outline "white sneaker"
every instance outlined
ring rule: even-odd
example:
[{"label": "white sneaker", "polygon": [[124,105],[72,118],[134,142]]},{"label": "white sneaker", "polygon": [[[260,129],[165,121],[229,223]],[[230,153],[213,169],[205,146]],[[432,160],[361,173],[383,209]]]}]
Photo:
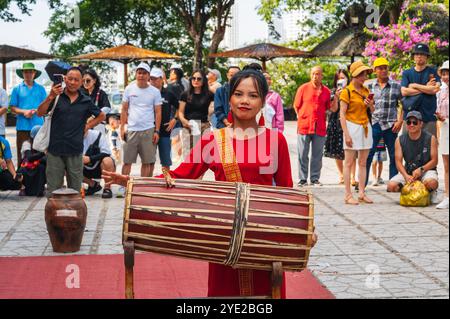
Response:
[{"label": "white sneaker", "polygon": [[126,188],[124,186],[120,186],[117,192],[116,197],[117,198],[124,198],[125,196]]},{"label": "white sneaker", "polygon": [[438,205],[437,204],[436,209],[442,209],[440,210],[449,209],[449,198],[447,197],[445,197],[443,201]]},{"label": "white sneaker", "polygon": [[439,203],[438,198],[438,194],[436,190],[434,191],[432,191],[431,194],[431,204],[434,205],[438,204]]},{"label": "white sneaker", "polygon": [[376,179],[372,182],[372,186],[379,186],[379,183],[377,179]]}]

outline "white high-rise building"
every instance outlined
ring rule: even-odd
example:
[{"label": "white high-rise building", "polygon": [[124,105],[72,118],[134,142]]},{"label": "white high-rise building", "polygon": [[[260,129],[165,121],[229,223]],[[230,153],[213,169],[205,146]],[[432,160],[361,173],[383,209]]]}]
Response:
[{"label": "white high-rise building", "polygon": [[[295,10],[288,12],[284,12],[281,17],[275,17],[273,22],[276,32],[280,35],[280,39],[275,39],[275,37],[271,35],[270,29],[268,27],[268,37],[269,41],[276,43],[284,43],[294,41],[298,39],[308,31],[307,27],[302,25],[309,17],[309,13],[306,11]],[[315,14],[314,17],[315,20],[321,20],[323,16],[320,14]]]},{"label": "white high-rise building", "polygon": [[239,1],[236,1],[231,10],[231,15],[228,21],[228,25],[227,26],[224,40],[221,45],[224,49],[229,50],[233,50],[238,48],[239,44]]}]

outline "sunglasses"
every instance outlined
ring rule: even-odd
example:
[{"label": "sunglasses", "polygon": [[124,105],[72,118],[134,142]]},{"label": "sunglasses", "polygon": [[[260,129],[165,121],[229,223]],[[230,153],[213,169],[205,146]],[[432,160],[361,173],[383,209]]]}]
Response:
[{"label": "sunglasses", "polygon": [[408,126],[412,126],[410,125],[417,126],[419,124],[418,121],[407,120],[407,122],[406,122]]},{"label": "sunglasses", "polygon": [[83,83],[88,84],[92,82],[92,80],[86,79],[88,80],[83,80]]},{"label": "sunglasses", "polygon": [[192,77],[192,81],[203,81],[203,78],[201,77]]}]

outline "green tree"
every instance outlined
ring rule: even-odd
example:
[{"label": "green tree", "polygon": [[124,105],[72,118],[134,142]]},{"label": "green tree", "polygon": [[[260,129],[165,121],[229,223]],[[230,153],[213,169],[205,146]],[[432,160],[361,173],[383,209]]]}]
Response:
[{"label": "green tree", "polygon": [[[210,24],[213,24],[210,48],[209,53],[217,53],[220,44],[224,38],[227,24],[230,17],[231,8],[236,0],[174,0],[172,1],[166,1],[164,5],[172,9],[174,13],[180,17],[184,23],[186,29],[194,44],[194,57],[193,68],[197,69],[203,66],[204,49],[205,45],[204,40]],[[209,59],[208,66],[212,67],[214,63],[214,59]]]},{"label": "green tree", "polygon": [[36,0],[0,0],[0,20],[3,20],[7,22],[16,22],[21,21],[21,20],[14,16],[12,12],[10,11],[11,9],[11,5],[15,5],[21,12],[23,14],[29,15],[32,10],[30,6],[36,3]]},{"label": "green tree", "polygon": [[50,39],[52,52],[64,58],[94,50],[130,43],[138,46],[185,56],[192,55],[192,43],[184,31],[182,23],[174,16],[172,11],[166,8],[156,1],[144,0],[130,0],[114,2],[109,2],[98,0],[82,0],[77,3],[80,15],[79,28],[67,23],[67,19],[73,12],[73,7],[68,5],[61,5],[57,7],[51,17],[48,28],[44,34]]}]

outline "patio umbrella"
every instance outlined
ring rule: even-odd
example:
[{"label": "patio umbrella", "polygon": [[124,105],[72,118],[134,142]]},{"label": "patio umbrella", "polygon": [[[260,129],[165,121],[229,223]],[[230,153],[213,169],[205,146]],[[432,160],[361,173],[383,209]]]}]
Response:
[{"label": "patio umbrella", "polygon": [[124,79],[125,87],[128,83],[128,70],[127,65],[132,62],[141,60],[156,59],[180,59],[181,57],[157,51],[150,50],[139,48],[129,44],[125,44],[120,46],[106,49],[91,53],[75,56],[69,59],[74,60],[109,60],[119,62],[124,64]]},{"label": "patio umbrella", "polygon": [[2,77],[3,81],[3,87],[6,91],[6,64],[13,61],[20,60],[30,60],[47,59],[51,59],[54,57],[48,54],[34,51],[26,49],[15,47],[7,45],[0,45],[0,62],[3,66],[3,73]]},{"label": "patio umbrella", "polygon": [[263,70],[266,70],[266,62],[276,58],[287,57],[310,57],[310,54],[307,52],[288,48],[268,43],[261,43],[234,50],[212,54],[208,55],[215,58],[219,57],[236,58],[249,58],[256,59],[262,62]]}]

